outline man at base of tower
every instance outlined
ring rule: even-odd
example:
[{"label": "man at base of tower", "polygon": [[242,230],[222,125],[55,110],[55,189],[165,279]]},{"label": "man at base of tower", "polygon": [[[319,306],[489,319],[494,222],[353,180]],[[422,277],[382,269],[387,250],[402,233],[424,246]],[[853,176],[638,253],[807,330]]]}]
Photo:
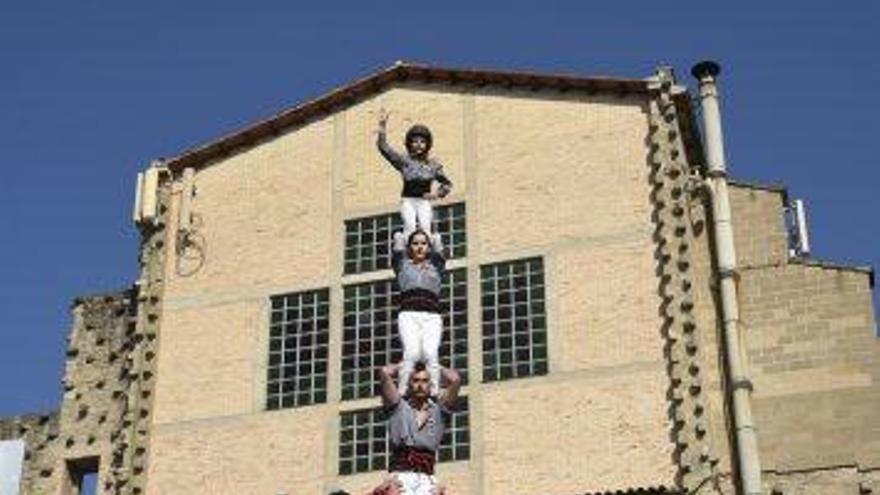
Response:
[{"label": "man at base of tower", "polygon": [[445,423],[458,398],[461,378],[455,370],[443,368],[441,374],[446,387],[437,400],[431,397],[430,376],[423,363],[418,363],[409,378],[408,394],[402,398],[394,381],[401,364],[388,365],[380,369],[382,401],[388,415],[390,448],[389,477],[391,482],[387,494],[393,494],[395,488],[403,495],[440,495],[440,489],[434,475],[436,453],[445,432]]}]

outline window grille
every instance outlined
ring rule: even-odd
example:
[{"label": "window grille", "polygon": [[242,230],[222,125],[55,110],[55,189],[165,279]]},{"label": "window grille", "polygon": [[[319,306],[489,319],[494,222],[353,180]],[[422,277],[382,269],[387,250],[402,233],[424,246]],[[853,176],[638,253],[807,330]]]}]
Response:
[{"label": "window grille", "polygon": [[297,407],[327,402],[327,386],[329,289],[321,289],[280,295],[271,297],[271,309],[267,387],[267,409],[272,410],[283,408]]},{"label": "window grille", "polygon": [[548,369],[544,278],[543,262],[541,257],[487,265],[481,267],[481,277],[483,382],[504,380],[546,374]]},{"label": "window grille", "polygon": [[448,462],[465,460],[469,459],[470,445],[469,416],[469,405],[466,397],[462,397],[456,407],[449,419],[444,436],[437,455],[438,462]]}]

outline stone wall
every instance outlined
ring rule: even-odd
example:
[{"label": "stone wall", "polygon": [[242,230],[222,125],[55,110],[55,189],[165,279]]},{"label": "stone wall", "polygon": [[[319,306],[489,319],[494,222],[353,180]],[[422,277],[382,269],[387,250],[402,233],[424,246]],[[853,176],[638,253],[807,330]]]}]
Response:
[{"label": "stone wall", "polygon": [[732,181],[729,191],[734,218],[734,240],[739,270],[785,264],[788,260],[788,245],[784,209],[787,195],[784,188]]},{"label": "stone wall", "polygon": [[870,495],[880,493],[880,470],[873,469],[865,471],[853,466],[830,466],[818,468],[785,472],[767,472],[764,476],[765,491],[770,495]]},{"label": "stone wall", "polygon": [[51,493],[58,485],[58,475],[56,468],[58,457],[56,452],[60,430],[57,412],[49,414],[33,414],[4,418],[0,419],[0,440],[22,439],[25,443],[25,447],[20,488],[22,494],[33,493]]},{"label": "stone wall", "polygon": [[64,462],[74,462],[78,459],[97,458],[100,491],[111,494],[115,487],[110,467],[113,459],[115,433],[123,422],[123,415],[128,399],[128,352],[131,345],[134,326],[135,301],[132,290],[117,294],[82,298],[75,302],[73,312],[74,323],[69,339],[64,386],[65,392],[60,416],[61,436],[57,449]]},{"label": "stone wall", "polygon": [[97,468],[99,479],[99,493],[115,493],[114,475],[111,471],[116,431],[122,423],[127,396],[128,381],[126,357],[131,340],[133,307],[132,291],[78,298],[73,304],[72,313],[73,322],[67,341],[66,362],[63,383],[63,400],[59,411],[49,415],[32,415],[0,420],[0,439],[22,438],[25,442],[24,470],[21,489],[23,494],[53,494],[72,495],[76,493],[75,480],[83,470]]},{"label": "stone wall", "polygon": [[[740,282],[741,321],[754,385],[753,406],[762,466],[767,473],[765,483],[779,493],[861,493],[858,487],[867,479],[865,473],[880,468],[880,429],[875,427],[880,406],[880,343],[875,336],[876,326],[871,296],[872,276],[870,270],[809,260],[787,259],[783,222],[783,190],[746,186],[733,189],[734,222],[738,253],[743,266]],[[829,483],[841,485],[833,489],[824,486]],[[839,466],[852,466],[845,469],[834,469]]]}]

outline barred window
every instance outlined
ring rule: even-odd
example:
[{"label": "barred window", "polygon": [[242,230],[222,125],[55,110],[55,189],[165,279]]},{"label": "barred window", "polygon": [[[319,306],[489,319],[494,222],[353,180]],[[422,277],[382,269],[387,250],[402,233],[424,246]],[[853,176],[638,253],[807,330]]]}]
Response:
[{"label": "barred window", "polygon": [[466,212],[464,203],[458,203],[454,204],[441,206],[434,209],[433,231],[439,233],[442,237],[444,246],[448,249],[450,259],[466,257],[467,253],[466,248],[467,241],[466,234]]},{"label": "barred window", "polygon": [[481,266],[481,274],[483,369],[483,380],[487,382],[547,374],[548,369],[543,262],[541,258],[527,259]]},{"label": "barred window", "polygon": [[[397,306],[398,289],[393,279],[344,286],[344,313],[341,370],[342,400],[372,397],[378,394],[378,381],[375,376],[376,369],[391,362],[398,362],[402,356],[402,349],[397,333]],[[467,376],[467,273],[464,268],[445,272],[441,295],[442,314],[444,321],[443,336],[440,349],[440,361],[443,366],[457,369],[466,384]]]},{"label": "barred window", "polygon": [[388,464],[388,446],[386,417],[382,408],[346,412],[342,412],[340,416],[339,461],[339,474],[343,475],[385,469]]},{"label": "barred window", "polygon": [[[344,274],[351,274],[386,269],[390,268],[391,245],[394,232],[403,230],[399,212],[353,219],[345,222],[346,230],[344,264]],[[438,206],[434,210],[433,231],[440,234],[451,258],[466,257],[465,208],[464,202],[455,204]]]},{"label": "barred window", "polygon": [[327,386],[329,289],[319,290],[293,293],[271,297],[271,310],[267,388],[267,409],[272,410],[327,402]]},{"label": "barred window", "polygon": [[[344,475],[386,469],[388,465],[390,448],[388,442],[387,416],[382,408],[345,412],[340,413],[339,460],[339,474]],[[470,446],[469,425],[469,410],[467,398],[463,397],[459,401],[451,415],[447,418],[446,431],[437,454],[438,462],[460,461],[469,459]]]},{"label": "barred window", "polygon": [[469,416],[469,406],[467,397],[461,397],[455,407],[455,409],[448,419],[445,433],[437,454],[438,462],[446,462],[466,460],[469,459],[470,445]]}]

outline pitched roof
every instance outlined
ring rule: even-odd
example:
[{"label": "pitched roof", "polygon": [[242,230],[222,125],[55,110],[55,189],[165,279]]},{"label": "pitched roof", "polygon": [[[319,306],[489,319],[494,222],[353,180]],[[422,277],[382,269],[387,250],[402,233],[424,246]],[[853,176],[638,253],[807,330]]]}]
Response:
[{"label": "pitched roof", "polygon": [[[305,124],[311,120],[351,106],[386,89],[396,83],[411,82],[456,85],[469,85],[473,87],[492,86],[530,90],[555,89],[562,92],[579,91],[589,94],[601,93],[622,95],[631,94],[648,94],[648,81],[641,79],[595,76],[587,77],[574,75],[474,69],[451,69],[399,62],[390,67],[341,87],[321,96],[280,112],[276,115],[240,129],[202,146],[191,149],[167,161],[166,165],[176,172],[187,167],[199,167],[211,161],[228,155],[238,148],[251,146],[264,139],[279,134],[287,129]],[[680,98],[680,102],[686,104],[685,111],[690,114],[689,98]]]}]

